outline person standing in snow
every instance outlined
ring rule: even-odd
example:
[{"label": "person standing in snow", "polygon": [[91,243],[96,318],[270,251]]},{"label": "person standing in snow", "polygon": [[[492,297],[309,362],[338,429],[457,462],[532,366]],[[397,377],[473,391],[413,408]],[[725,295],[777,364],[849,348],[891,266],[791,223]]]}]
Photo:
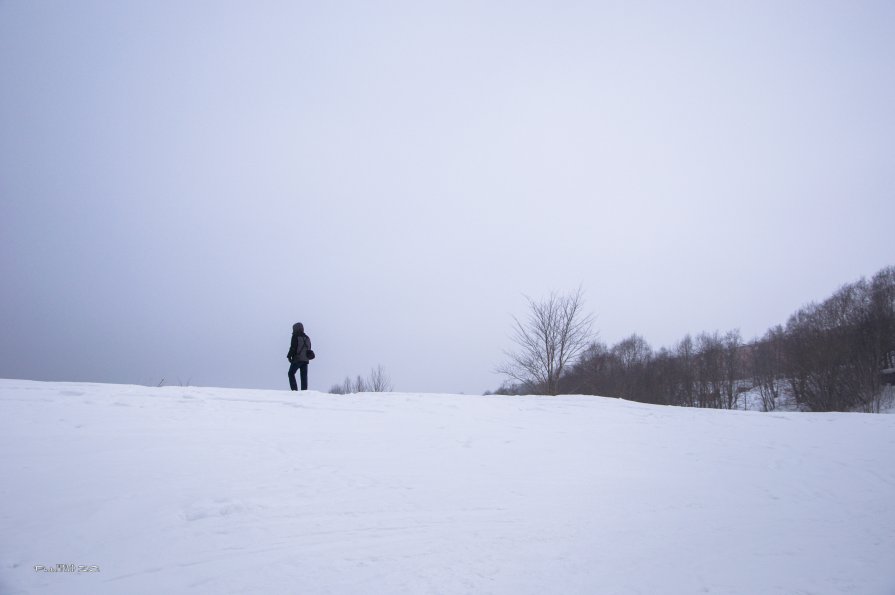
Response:
[{"label": "person standing in snow", "polygon": [[305,334],[303,324],[299,322],[293,325],[293,333],[291,339],[290,349],[287,354],[287,359],[291,364],[289,369],[288,376],[291,390],[295,391],[298,390],[295,376],[296,371],[300,371],[301,391],[307,390],[308,386],[307,374],[309,358],[309,352],[311,352],[311,339]]}]

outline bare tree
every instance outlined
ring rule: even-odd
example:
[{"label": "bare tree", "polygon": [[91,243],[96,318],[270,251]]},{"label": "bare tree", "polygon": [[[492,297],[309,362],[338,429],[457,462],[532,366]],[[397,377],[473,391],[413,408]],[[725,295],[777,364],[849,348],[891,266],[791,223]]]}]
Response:
[{"label": "bare tree", "polygon": [[529,306],[529,317],[523,322],[514,316],[514,333],[512,338],[518,349],[504,352],[509,360],[497,368],[497,372],[523,384],[536,386],[547,394],[554,395],[558,393],[559,380],[566,368],[572,364],[592,342],[593,316],[583,312],[583,293],[580,287],[575,293],[561,296],[552,293],[548,299],[538,302],[526,296]]},{"label": "bare tree", "polygon": [[753,386],[758,388],[764,411],[772,411],[776,409],[780,396],[780,391],[784,370],[784,343],[786,338],[784,329],[780,325],[768,330],[763,339],[755,344],[752,362]]},{"label": "bare tree", "polygon": [[613,346],[610,352],[616,360],[621,381],[618,387],[618,395],[625,399],[647,401],[651,398],[647,380],[647,370],[652,358],[652,349],[642,336],[634,334]]},{"label": "bare tree", "polygon": [[723,406],[728,409],[736,409],[740,390],[740,380],[744,374],[742,360],[742,340],[739,329],[734,329],[725,334],[722,341],[723,353],[723,377],[722,392],[724,397]]},{"label": "bare tree", "polygon": [[364,392],[368,392],[366,382],[359,374],[355,380],[348,376],[346,376],[342,383],[333,385],[329,392],[332,394],[339,394],[343,395],[348,394],[354,394]]},{"label": "bare tree", "polygon": [[385,372],[382,366],[378,365],[375,369],[372,370],[368,383],[368,388],[370,392],[390,392],[394,389],[390,377]]},{"label": "bare tree", "polygon": [[678,344],[675,349],[676,360],[678,363],[678,382],[679,386],[676,398],[677,403],[686,406],[697,406],[697,384],[696,380],[697,372],[697,366],[696,361],[697,357],[696,348],[692,338],[688,333]]},{"label": "bare tree", "polygon": [[332,394],[351,394],[367,392],[389,392],[393,390],[393,385],[391,379],[380,364],[376,369],[371,370],[370,377],[365,379],[360,374],[353,380],[347,376],[343,382],[332,386],[329,391]]},{"label": "bare tree", "polygon": [[696,362],[698,407],[721,408],[722,404],[721,393],[724,375],[723,366],[723,342],[718,331],[711,333],[702,332],[696,337],[697,352]]}]

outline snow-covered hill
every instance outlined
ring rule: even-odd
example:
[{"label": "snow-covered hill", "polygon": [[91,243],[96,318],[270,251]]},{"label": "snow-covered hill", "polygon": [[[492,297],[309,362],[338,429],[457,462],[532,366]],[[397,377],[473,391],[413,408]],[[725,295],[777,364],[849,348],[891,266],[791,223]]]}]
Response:
[{"label": "snow-covered hill", "polygon": [[[685,594],[895,593],[895,416],[856,414],[759,413],[667,408],[593,397],[495,397],[394,394],[335,395],[247,390],[0,381],[0,594],[318,593]],[[58,564],[72,564],[75,572],[47,572]]]}]

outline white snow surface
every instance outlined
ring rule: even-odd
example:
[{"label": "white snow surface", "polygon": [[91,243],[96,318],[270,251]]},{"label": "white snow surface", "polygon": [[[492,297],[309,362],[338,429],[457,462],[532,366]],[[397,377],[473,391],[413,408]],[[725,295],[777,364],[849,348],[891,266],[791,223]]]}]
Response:
[{"label": "white snow surface", "polygon": [[[334,395],[306,392],[0,381],[0,594],[298,593],[303,594],[516,594],[895,594],[895,416],[862,414],[762,413],[662,407],[589,396],[530,397],[387,394]],[[99,572],[47,572],[34,566],[98,566]]]}]

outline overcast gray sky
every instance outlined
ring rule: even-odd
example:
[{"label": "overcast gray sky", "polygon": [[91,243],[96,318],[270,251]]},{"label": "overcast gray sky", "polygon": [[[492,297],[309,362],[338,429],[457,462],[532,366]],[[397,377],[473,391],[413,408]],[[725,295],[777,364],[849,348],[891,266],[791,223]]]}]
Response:
[{"label": "overcast gray sky", "polygon": [[160,382],[287,389],[285,356],[293,323],[302,320],[318,354],[309,371],[311,387],[320,390],[381,363],[402,391],[482,393],[502,382],[493,372],[508,345],[513,315],[525,315],[525,299],[583,287],[602,339],[610,344],[636,331],[656,347],[674,343],[688,333],[739,328],[747,340],[784,321],[796,308],[895,261],[895,2],[566,2],[417,2],[197,2],[0,0],[0,377],[154,384]]}]

